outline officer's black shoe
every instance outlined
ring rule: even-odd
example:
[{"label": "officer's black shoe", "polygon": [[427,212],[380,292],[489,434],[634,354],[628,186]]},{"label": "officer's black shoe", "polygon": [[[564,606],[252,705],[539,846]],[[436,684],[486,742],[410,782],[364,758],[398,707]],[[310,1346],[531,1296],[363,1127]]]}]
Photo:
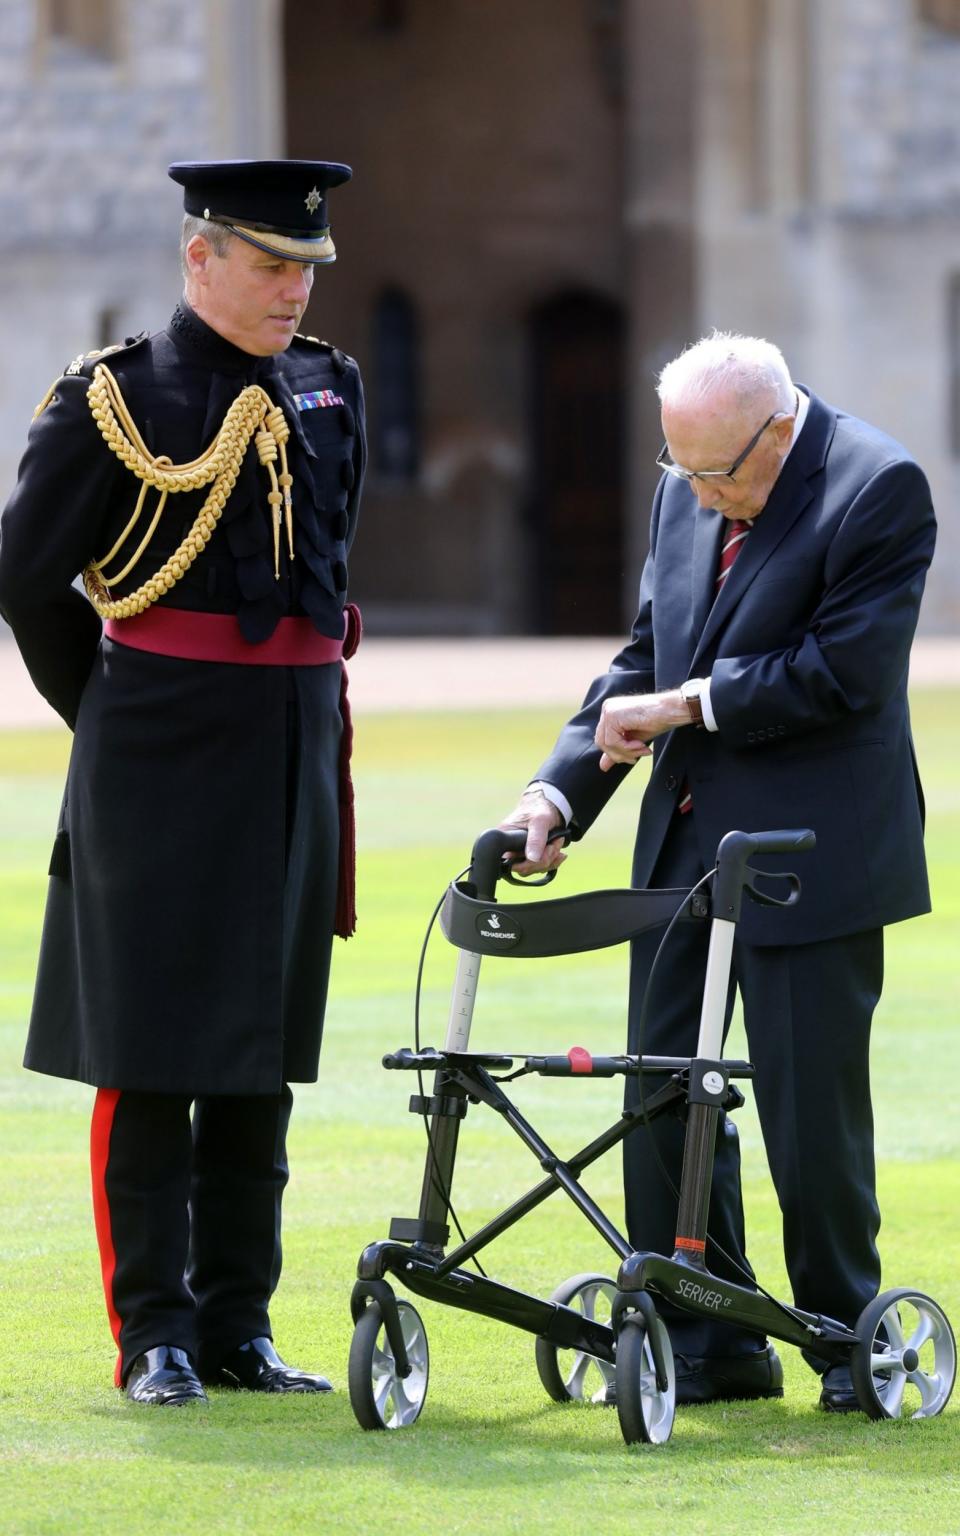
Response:
[{"label": "officer's black shoe", "polygon": [[862,1410],[854,1388],[850,1368],[841,1364],[830,1367],[823,1375],[819,1406],[826,1411],[833,1413],[848,1413]]},{"label": "officer's black shoe", "polygon": [[766,1398],[783,1398],[783,1375],[781,1362],[773,1346],[768,1344],[765,1349],[729,1357],[688,1357],[682,1354],[675,1355],[677,1406],[712,1402]]},{"label": "officer's black shoe", "polygon": [[279,1357],[270,1338],[258,1337],[240,1346],[228,1354],[210,1378],[215,1384],[261,1392],[280,1393],[325,1393],[333,1390],[330,1382],[323,1376],[309,1373],[289,1366]]},{"label": "officer's black shoe", "polygon": [[159,1346],[148,1350],[135,1359],[127,1376],[124,1393],[128,1399],[138,1403],[161,1406],[177,1406],[193,1401],[207,1402],[206,1395],[189,1356],[184,1350],[170,1346]]}]

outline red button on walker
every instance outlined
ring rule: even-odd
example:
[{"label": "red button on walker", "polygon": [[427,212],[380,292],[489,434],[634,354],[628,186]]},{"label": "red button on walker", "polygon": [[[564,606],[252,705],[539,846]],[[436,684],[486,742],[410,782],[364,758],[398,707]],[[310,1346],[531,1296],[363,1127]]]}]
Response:
[{"label": "red button on walker", "polygon": [[590,1052],[585,1048],[578,1046],[573,1046],[566,1054],[571,1066],[571,1071],[575,1074],[591,1074],[593,1067],[593,1061]]}]

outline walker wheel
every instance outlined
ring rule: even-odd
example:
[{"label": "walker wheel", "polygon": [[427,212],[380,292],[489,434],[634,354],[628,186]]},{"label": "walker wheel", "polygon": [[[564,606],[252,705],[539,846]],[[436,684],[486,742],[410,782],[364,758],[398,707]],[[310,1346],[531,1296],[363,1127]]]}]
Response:
[{"label": "walker wheel", "polygon": [[[639,1312],[631,1313],[622,1324],[617,1341],[616,1400],[621,1432],[626,1443],[664,1444],[671,1436],[676,1408],[676,1376],[673,1352],[666,1326],[653,1309],[650,1322]],[[666,1378],[665,1388],[658,1383],[652,1341],[654,1331],[664,1359]]]},{"label": "walker wheel", "polygon": [[[546,1339],[537,1338],[535,1348],[535,1356],[538,1373],[548,1395],[557,1402],[584,1401],[602,1403],[614,1401],[615,1366],[609,1362],[580,1351],[560,1348]],[[612,1303],[617,1294],[616,1282],[600,1274],[584,1273],[566,1280],[553,1293],[549,1300],[575,1309],[591,1320],[610,1324]]]},{"label": "walker wheel", "polygon": [[429,1355],[425,1329],[417,1310],[407,1300],[397,1299],[397,1306],[401,1328],[411,1370],[407,1377],[400,1377],[379,1304],[375,1301],[369,1302],[355,1326],[348,1360],[348,1387],[351,1406],[361,1427],[370,1430],[397,1429],[412,1425],[420,1415],[426,1395],[429,1375]]},{"label": "walker wheel", "polygon": [[948,1318],[935,1301],[923,1294],[904,1287],[879,1294],[863,1311],[856,1325],[856,1342],[851,1355],[851,1376],[861,1408],[873,1419],[926,1418],[941,1414],[950,1397],[956,1376],[957,1359],[956,1344]]}]

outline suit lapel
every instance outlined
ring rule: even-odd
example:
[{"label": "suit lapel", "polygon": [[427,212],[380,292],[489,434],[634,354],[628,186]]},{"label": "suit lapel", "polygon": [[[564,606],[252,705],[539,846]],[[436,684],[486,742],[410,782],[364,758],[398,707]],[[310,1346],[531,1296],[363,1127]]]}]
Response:
[{"label": "suit lapel", "polygon": [[[752,529],[719,594],[707,613],[698,641],[691,672],[749,589],[754,580],[813,499],[814,492],[813,479],[822,469],[836,423],[836,415],[811,393],[808,414],[802,431],[784,466],[764,509]],[[695,549],[694,566],[698,563]]]},{"label": "suit lapel", "polygon": [[693,545],[691,607],[693,618],[693,631],[695,642],[702,633],[712,606],[721,546],[726,523],[724,519],[716,512],[697,507]]}]

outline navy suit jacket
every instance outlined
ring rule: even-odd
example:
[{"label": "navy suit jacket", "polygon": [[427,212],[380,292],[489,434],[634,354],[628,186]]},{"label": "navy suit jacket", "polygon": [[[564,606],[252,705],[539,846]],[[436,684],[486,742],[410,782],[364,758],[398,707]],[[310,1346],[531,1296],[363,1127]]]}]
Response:
[{"label": "navy suit jacket", "polygon": [[795,868],[804,883],[801,903],[787,912],[744,903],[740,936],[757,944],[799,944],[861,931],[930,910],[923,842],[923,803],[906,704],[908,663],[925,577],[935,543],[935,520],[926,478],[900,444],[862,421],[833,409],[811,394],[808,418],[716,602],[713,592],[724,519],[700,506],[686,483],[664,475],[654,499],[650,543],[631,640],[592,687],[537,776],[564,791],[585,831],[629,769],[601,773],[592,735],[606,697],[676,688],[689,677],[709,677],[718,732],[684,726],[656,740],[650,781],[643,799],[634,860],[634,884],[648,885],[685,779],[692,790],[694,826],[705,868],[712,864],[724,832],[812,826],[818,836],[815,853],[763,861],[767,869]]}]

